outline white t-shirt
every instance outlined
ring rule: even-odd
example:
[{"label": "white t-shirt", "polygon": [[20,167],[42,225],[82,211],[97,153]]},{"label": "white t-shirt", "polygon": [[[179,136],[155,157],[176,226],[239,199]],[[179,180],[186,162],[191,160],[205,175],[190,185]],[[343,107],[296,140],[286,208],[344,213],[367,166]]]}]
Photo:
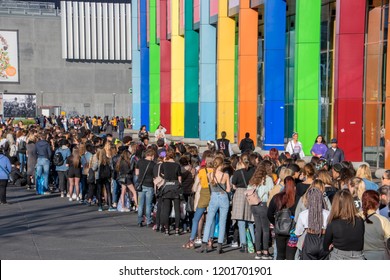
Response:
[{"label": "white t-shirt", "polygon": [[[298,236],[302,235],[304,232],[308,227],[308,217],[309,211],[307,210],[303,210],[299,215],[298,220],[296,225],[295,234]],[[330,213],[328,210],[323,209],[322,211],[323,219],[323,224],[322,228],[325,229],[326,229],[327,224],[327,220]]]}]

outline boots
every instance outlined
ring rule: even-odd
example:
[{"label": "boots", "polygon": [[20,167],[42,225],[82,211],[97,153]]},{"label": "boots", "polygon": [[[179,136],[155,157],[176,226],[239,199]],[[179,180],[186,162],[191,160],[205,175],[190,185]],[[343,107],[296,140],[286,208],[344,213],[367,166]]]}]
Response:
[{"label": "boots", "polygon": [[222,249],[222,243],[218,243],[217,246],[217,253],[220,254],[224,253],[224,251]]},{"label": "boots", "polygon": [[207,250],[207,243],[202,243],[201,247],[197,249],[196,250],[197,253],[205,253],[209,252]]}]

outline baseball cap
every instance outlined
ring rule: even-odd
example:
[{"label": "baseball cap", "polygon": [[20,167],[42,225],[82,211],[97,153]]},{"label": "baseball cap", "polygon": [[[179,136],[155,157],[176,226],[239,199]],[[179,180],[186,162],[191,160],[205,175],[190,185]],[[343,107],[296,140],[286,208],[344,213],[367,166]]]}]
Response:
[{"label": "baseball cap", "polygon": [[337,139],[336,138],[332,138],[334,139],[331,139],[331,143],[337,143]]}]

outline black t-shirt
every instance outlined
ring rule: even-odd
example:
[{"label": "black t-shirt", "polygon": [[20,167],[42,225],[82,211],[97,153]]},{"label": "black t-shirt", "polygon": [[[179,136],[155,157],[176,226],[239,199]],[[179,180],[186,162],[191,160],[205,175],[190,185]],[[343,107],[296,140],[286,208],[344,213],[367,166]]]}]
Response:
[{"label": "black t-shirt", "polygon": [[329,250],[329,245],[333,244],[336,249],[347,251],[362,251],[364,244],[364,234],[365,230],[364,221],[359,217],[355,217],[355,225],[344,220],[339,219],[331,221],[328,225],[326,231],[324,239],[324,250],[327,251]]},{"label": "black t-shirt", "polygon": [[299,182],[296,186],[296,194],[299,198],[303,196],[306,192],[307,190],[310,186],[310,184],[300,183]]},{"label": "black t-shirt", "polygon": [[[249,183],[249,182],[252,177],[254,173],[255,169],[254,167],[249,167],[248,170],[244,169],[236,170],[233,174],[232,180],[232,184],[236,186],[238,188],[246,188]],[[244,178],[245,176],[245,180],[244,182]],[[245,183],[246,180],[246,185]],[[243,175],[244,173],[244,177]]]},{"label": "black t-shirt", "polygon": [[139,169],[138,181],[141,182],[141,181],[145,175],[144,180],[142,185],[148,187],[152,187],[154,186],[153,181],[154,175],[153,177],[153,172],[154,166],[157,164],[153,161],[152,161],[144,159],[141,159],[137,162],[136,167],[138,169]]},{"label": "black t-shirt", "polygon": [[165,180],[168,181],[174,181],[179,179],[177,178],[181,176],[181,168],[179,164],[174,162],[163,162],[161,168],[161,173],[162,173]]}]

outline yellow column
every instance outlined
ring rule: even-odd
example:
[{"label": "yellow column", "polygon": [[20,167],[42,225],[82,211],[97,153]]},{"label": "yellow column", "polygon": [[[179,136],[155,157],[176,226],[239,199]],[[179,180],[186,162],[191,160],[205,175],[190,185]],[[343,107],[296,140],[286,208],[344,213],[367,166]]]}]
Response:
[{"label": "yellow column", "polygon": [[218,86],[217,97],[217,138],[220,138],[221,132],[226,130],[227,138],[234,142],[234,116],[235,70],[235,20],[229,17],[228,16],[228,1],[219,1],[218,8],[217,60],[217,82]]},{"label": "yellow column", "polygon": [[174,136],[184,136],[184,37],[179,35],[179,0],[172,0],[171,3],[171,73],[171,134]]}]

